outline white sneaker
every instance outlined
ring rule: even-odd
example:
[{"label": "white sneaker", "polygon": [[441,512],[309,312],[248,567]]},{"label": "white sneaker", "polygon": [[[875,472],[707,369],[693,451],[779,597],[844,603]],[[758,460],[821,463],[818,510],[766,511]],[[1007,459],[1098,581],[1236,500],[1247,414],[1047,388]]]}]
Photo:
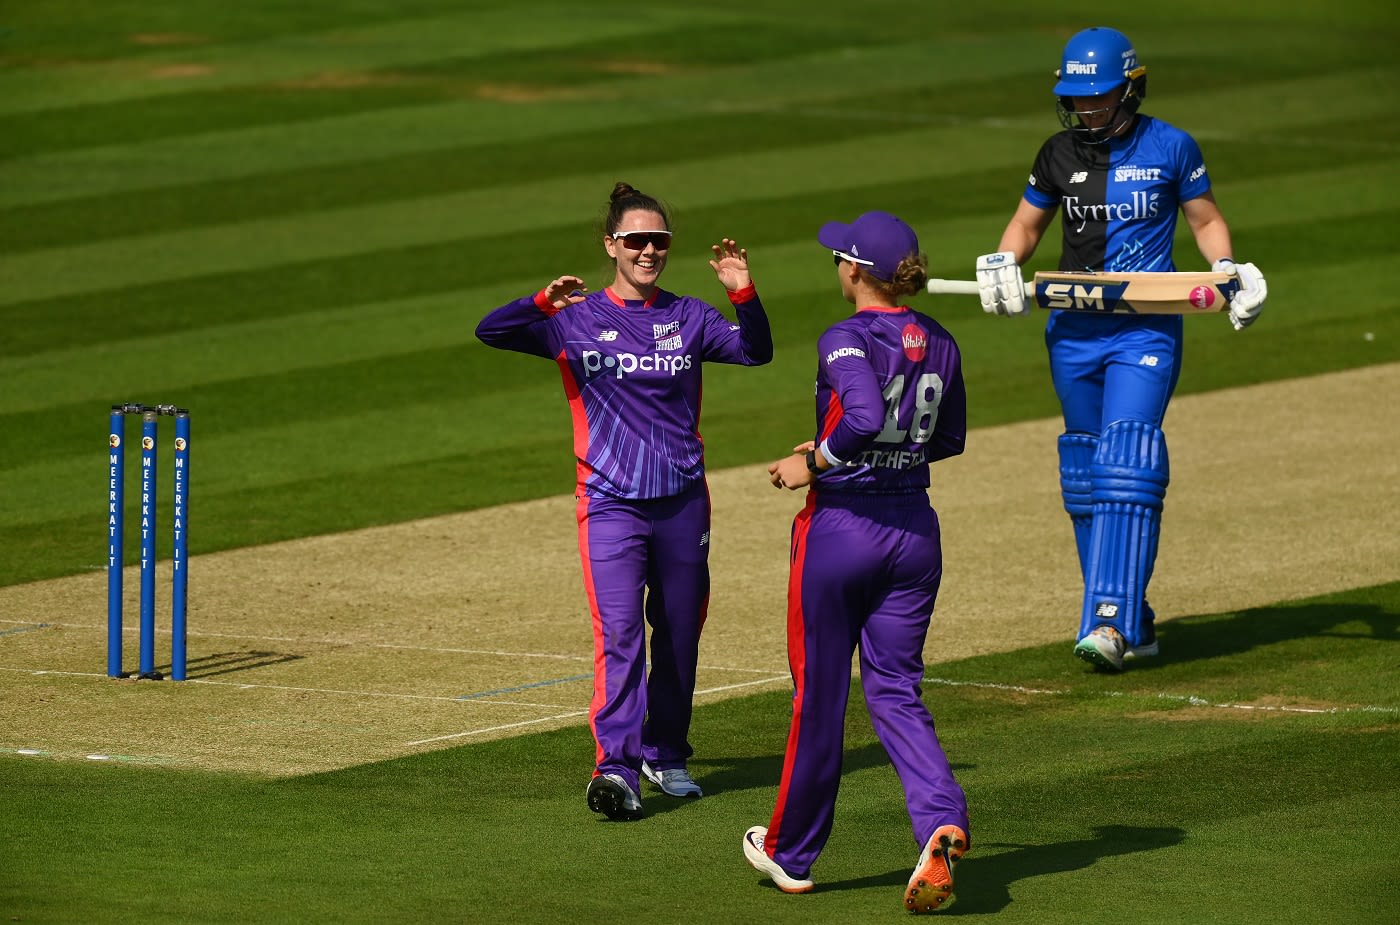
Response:
[{"label": "white sneaker", "polygon": [[805,893],[813,889],[814,883],[810,878],[800,879],[789,876],[764,850],[764,841],[767,831],[765,826],[754,826],[746,831],[743,840],[743,849],[746,860],[753,868],[770,877],[781,891],[792,894]]},{"label": "white sneaker", "polygon": [[924,848],[908,883],[905,895],[905,908],[913,914],[930,913],[939,908],[952,894],[954,886],[953,868],[969,848],[969,840],[964,830],[954,825],[945,825],[935,831]]},{"label": "white sneaker", "polygon": [[1159,647],[1155,630],[1156,615],[1150,604],[1144,602],[1140,633],[1142,640],[1140,644],[1136,646],[1129,644],[1124,654],[1124,659],[1154,657],[1159,654]]},{"label": "white sneaker", "polygon": [[589,808],[594,812],[602,813],[612,820],[634,820],[642,818],[643,813],[640,800],[634,791],[620,775],[610,773],[596,776],[590,780],[586,790],[586,797]]},{"label": "white sneaker", "polygon": [[1159,646],[1154,627],[1150,623],[1146,628],[1142,642],[1138,646],[1128,645],[1124,657],[1129,658],[1138,658],[1153,657],[1159,655]]},{"label": "white sneaker", "polygon": [[642,775],[668,795],[676,797],[697,798],[703,796],[703,791],[685,768],[676,768],[659,771],[652,769],[648,763],[643,761],[641,768]]},{"label": "white sneaker", "polygon": [[1124,654],[1124,659],[1133,658],[1140,658],[1153,657],[1159,655],[1159,644],[1155,638],[1150,641],[1137,646],[1128,646]]},{"label": "white sneaker", "polygon": [[1097,666],[1114,671],[1122,671],[1124,658],[1127,647],[1125,639],[1117,629],[1108,625],[1100,625],[1080,640],[1073,649],[1075,655]]}]

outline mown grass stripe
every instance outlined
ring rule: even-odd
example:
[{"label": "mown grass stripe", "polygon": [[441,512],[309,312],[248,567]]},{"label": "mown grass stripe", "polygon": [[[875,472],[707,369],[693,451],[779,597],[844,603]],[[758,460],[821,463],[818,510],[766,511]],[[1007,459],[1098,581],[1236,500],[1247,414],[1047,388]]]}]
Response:
[{"label": "mown grass stripe", "polygon": [[[136,363],[124,388],[59,405],[47,398],[51,410],[20,414],[17,401],[0,420],[12,435],[12,464],[0,469],[6,482],[36,486],[81,484],[94,474],[93,451],[105,420],[100,413],[112,399],[175,394],[198,410],[200,468],[200,498],[252,487],[341,478],[457,457],[513,458],[519,450],[564,433],[558,377],[538,361],[485,351],[470,337],[471,325],[487,306],[463,302],[458,344],[433,343],[397,352],[360,342],[352,318],[345,332],[319,347],[317,334],[335,327],[322,317],[286,332],[286,344],[271,342],[276,330],[260,330],[246,341],[216,339],[205,351],[195,350],[179,365],[143,382]],[[781,262],[801,268],[772,286],[771,302],[824,307],[808,313],[807,330],[788,322],[797,312],[778,315],[780,361],[764,369],[733,371],[714,366],[707,376],[706,433],[719,433],[721,422],[787,402],[805,428],[808,400],[795,389],[775,401],[772,390],[794,381],[810,367],[811,343],[817,331],[838,316],[814,266],[816,245],[804,242]],[[1280,303],[1271,307],[1268,327],[1248,336],[1273,340],[1291,331],[1315,340],[1314,327],[1335,329],[1344,322],[1320,294],[1341,289],[1357,272],[1400,272],[1400,255],[1351,262],[1279,268],[1269,276]],[[922,299],[920,307],[954,325],[982,324],[960,339],[968,355],[979,358],[974,386],[993,368],[999,381],[1036,381],[1044,374],[1039,323],[985,322],[974,299]],[[71,492],[56,498],[44,491],[11,497],[0,520],[5,525],[41,524],[55,515],[78,517],[91,508],[89,496]],[[1214,353],[1237,354],[1242,347],[1221,317],[1190,319],[1192,330],[1206,330],[1209,348],[1191,350],[1194,363],[1212,365]],[[49,440],[23,451],[40,431],[39,413],[53,419],[91,420],[89,440]],[[309,350],[308,366],[265,371],[234,364],[263,346],[291,355]],[[364,391],[355,387],[373,375],[411,374],[412,384]],[[991,360],[991,341],[1029,340],[1008,359]],[[511,427],[502,429],[460,425],[492,419],[503,405],[511,408]],[[180,349],[157,344],[131,356],[148,364],[151,356],[179,356]],[[1400,360],[1392,332],[1381,332],[1390,345],[1371,362]],[[261,407],[266,418],[242,419],[240,407]],[[277,446],[277,471],[268,470],[267,446]],[[23,382],[2,378],[6,390],[18,396]],[[327,453],[326,447],[353,447],[354,453]],[[378,435],[372,444],[356,438],[361,433]],[[411,315],[404,326],[419,326]]]},{"label": "mown grass stripe", "polygon": [[[931,96],[946,94],[952,83],[974,79],[965,70],[891,67],[895,53],[921,60],[930,51],[926,44],[909,49],[854,50],[841,56],[842,79],[839,96],[810,80],[811,69],[828,66],[828,54],[794,60],[764,59],[744,68],[744,79],[761,88],[738,104],[710,93],[717,75],[655,74],[610,83],[602,100],[581,99],[564,84],[554,91],[574,98],[553,102],[545,98],[508,103],[485,100],[416,105],[287,125],[264,126],[12,159],[1,168],[13,181],[0,188],[0,205],[56,200],[94,194],[255,175],[292,164],[307,167],[359,161],[471,144],[492,145],[513,140],[546,140],[577,128],[635,127],[664,114],[728,112],[849,100],[868,110],[871,97],[919,88]],[[990,69],[984,58],[973,58],[988,76],[1008,77],[1006,64]],[[909,111],[889,114],[890,121],[908,121]]]},{"label": "mown grass stripe", "polygon": [[[0,166],[0,207],[262,175],[296,165],[300,169],[373,160],[458,147],[546,139],[574,130],[640,126],[662,114],[704,113],[726,108],[738,113],[775,112],[827,120],[872,119],[961,126],[970,131],[1050,131],[1049,101],[1011,93],[1017,79],[1012,73],[968,74],[960,67],[890,67],[891,58],[918,63],[933,51],[924,43],[912,48],[860,50],[841,62],[842,82],[837,94],[808,80],[810,58],[746,69],[761,89],[734,102],[684,96],[695,88],[690,77],[651,76],[610,85],[608,93],[624,99],[514,102],[479,100],[415,105],[286,125],[262,126],[12,159]],[[1200,139],[1247,137],[1261,128],[1306,123],[1325,112],[1329,118],[1372,117],[1400,106],[1393,98],[1354,93],[1356,86],[1379,81],[1389,73],[1367,68],[1334,75],[1250,83],[1154,99],[1150,110],[1191,129]],[[936,99],[954,84],[998,77],[1019,108],[984,114],[881,107],[870,103],[872,95],[907,91]],[[1309,144],[1343,150],[1349,139],[1325,136],[1311,141],[1288,132],[1270,144]],[[795,71],[802,77],[794,83],[780,78]]]},{"label": "mown grass stripe", "polygon": [[[771,193],[834,188],[845,183],[850,163],[858,163],[873,143],[881,146],[892,166],[886,174],[915,180],[947,172],[955,164],[988,163],[979,141],[929,129],[787,151],[716,157],[644,168],[620,166],[603,174],[551,178],[544,181],[358,208],[347,208],[180,233],[164,234],[20,255],[0,265],[0,304],[225,272],[453,240],[463,240],[536,228],[561,216],[592,216],[599,213],[614,182],[622,175],[690,207],[732,200],[738,190],[761,188]],[[935,161],[926,155],[935,143],[944,152],[963,155]],[[1004,156],[1008,164],[1025,158],[1019,153]]]},{"label": "mown grass stripe", "polygon": [[[697,14],[691,11],[652,7],[642,8],[616,6],[610,15],[603,7],[559,4],[535,7],[533,16],[523,17],[512,7],[488,8],[441,16],[385,22],[299,34],[289,33],[255,41],[185,47],[63,67],[36,67],[0,74],[0,113],[23,113],[88,104],[151,98],[196,90],[307,79],[323,75],[389,69],[441,60],[503,53],[548,54],[550,50],[593,42],[601,43],[693,22]],[[709,22],[734,17],[709,9],[703,14]]]},{"label": "mown grass stripe", "polygon": [[[597,214],[603,194],[626,168],[603,175],[554,178],[540,182],[357,208],[346,208],[181,233],[156,235],[19,255],[0,264],[0,304],[6,304],[287,263],[472,238],[539,227],[543,216]],[[665,191],[667,197],[692,207],[730,201],[738,190],[763,189],[768,195],[831,190],[849,182],[850,169],[877,147],[886,161],[883,179],[923,182],[974,163],[980,166],[1024,164],[1024,153],[1009,146],[992,151],[982,139],[938,129],[923,129],[805,148],[663,165],[633,173],[633,182]],[[1269,199],[1292,195],[1316,199],[1318,189],[1339,196],[1353,185],[1359,194],[1343,207],[1393,200],[1400,165],[1383,163],[1269,179]]]}]

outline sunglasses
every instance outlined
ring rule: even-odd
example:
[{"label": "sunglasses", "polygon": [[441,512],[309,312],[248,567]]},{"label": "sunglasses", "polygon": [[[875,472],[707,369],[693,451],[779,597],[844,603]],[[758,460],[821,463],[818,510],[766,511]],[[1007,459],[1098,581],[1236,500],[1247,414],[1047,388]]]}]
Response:
[{"label": "sunglasses", "polygon": [[874,262],[862,259],[840,251],[833,250],[834,265],[839,265],[844,262],[849,262],[865,266],[874,266]]},{"label": "sunglasses", "polygon": [[657,250],[665,250],[669,248],[672,236],[672,232],[659,230],[657,231],[640,231],[614,232],[610,235],[615,241],[620,240],[625,248],[632,250],[644,250],[649,243]]}]

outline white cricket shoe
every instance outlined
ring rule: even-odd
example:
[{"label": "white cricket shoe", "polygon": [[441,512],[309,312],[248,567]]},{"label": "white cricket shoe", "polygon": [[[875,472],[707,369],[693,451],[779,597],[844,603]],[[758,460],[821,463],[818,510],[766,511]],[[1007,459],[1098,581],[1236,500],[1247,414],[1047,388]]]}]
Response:
[{"label": "white cricket shoe", "polygon": [[1075,655],[1099,667],[1117,672],[1123,670],[1127,645],[1125,639],[1115,627],[1102,625],[1097,627],[1079,641],[1074,648]]},{"label": "white cricket shoe", "polygon": [[612,820],[636,820],[642,818],[642,806],[638,796],[620,775],[609,773],[596,776],[590,780],[586,790],[587,803],[591,811],[603,814]]},{"label": "white cricket shoe", "polygon": [[764,843],[767,831],[766,826],[754,826],[746,831],[743,840],[743,849],[746,860],[755,869],[769,876],[779,889],[786,893],[795,894],[810,892],[813,888],[815,883],[809,878],[796,878],[791,876],[764,851]]},{"label": "white cricket shoe", "polygon": [[650,782],[667,794],[674,797],[697,798],[703,796],[703,791],[685,768],[677,768],[655,771],[647,762],[643,761],[641,768],[642,775]]}]

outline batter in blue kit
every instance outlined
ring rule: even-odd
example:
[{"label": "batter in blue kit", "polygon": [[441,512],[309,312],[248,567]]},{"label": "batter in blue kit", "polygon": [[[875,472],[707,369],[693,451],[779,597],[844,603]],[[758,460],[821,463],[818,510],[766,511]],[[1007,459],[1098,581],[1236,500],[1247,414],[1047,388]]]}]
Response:
[{"label": "batter in blue kit", "polygon": [[921,696],[924,645],[943,572],[939,520],[929,500],[929,463],[962,453],[966,434],[966,404],[960,352],[952,336],[933,318],[911,309],[900,300],[926,288],[928,266],[913,229],[889,212],[868,212],[849,224],[834,221],[822,227],[817,240],[832,252],[842,295],[856,306],[856,313],[825,330],[817,344],[816,437],[768,467],[775,488],[811,488],[792,528],[787,622],[789,662],[794,685],[792,715],[776,806],[768,825],[749,828],[742,841],[746,859],[786,893],[812,890],[810,872],[831,833],[843,759],[843,736],[853,653],[860,652],[860,680],[874,729],[902,782],[916,846],[922,850],[903,897],[909,912],[932,912],[952,894],[952,867],[970,846],[968,808]]},{"label": "batter in blue kit", "polygon": [[[1238,275],[1241,287],[1232,295],[1228,315],[1237,331],[1255,321],[1268,291],[1263,276],[1253,264],[1233,262],[1230,230],[1215,201],[1202,153],[1189,133],[1138,111],[1146,92],[1146,71],[1128,37],[1115,30],[1095,27],[1078,33],[1066,43],[1054,88],[1063,130],[1041,146],[1018,208],[1003,233],[998,252],[979,257],[976,268],[984,310],[997,315],[1027,314],[1020,265],[1029,260],[1058,211],[1062,227],[1061,271],[1174,272],[1173,243],[1178,214],[1184,216],[1201,253],[1216,271]],[[1066,425],[1059,442],[1061,492],[1073,527],[1085,589],[1074,653],[1101,669],[1122,670],[1127,659],[1158,654],[1158,644],[1147,589],[1155,564],[1169,465],[1163,422],[1182,367],[1183,319],[1178,315],[1125,315],[1059,310],[1050,312],[1045,334],[1053,383]]]},{"label": "batter in blue kit", "polygon": [[[686,768],[700,636],[708,608],[710,505],[699,426],[704,362],[757,365],[771,361],[773,346],[768,321],[749,274],[747,252],[729,238],[714,246],[710,263],[736,311],[737,322],[701,299],[665,291],[657,285],[671,249],[670,219],[661,202],[622,183],[612,193],[602,244],[617,268],[614,282],[602,291],[588,292],[581,277],[560,276],[539,292],[496,309],[484,318],[475,332],[485,344],[554,360],[559,367],[572,418],[577,475],[576,510],[584,584],[594,632],[594,680],[589,715],[596,745],[595,768],[586,791],[588,807],[613,819],[640,819],[642,775],[670,796],[699,797],[703,793]],[[651,625],[651,671],[647,673],[646,626]]]}]

